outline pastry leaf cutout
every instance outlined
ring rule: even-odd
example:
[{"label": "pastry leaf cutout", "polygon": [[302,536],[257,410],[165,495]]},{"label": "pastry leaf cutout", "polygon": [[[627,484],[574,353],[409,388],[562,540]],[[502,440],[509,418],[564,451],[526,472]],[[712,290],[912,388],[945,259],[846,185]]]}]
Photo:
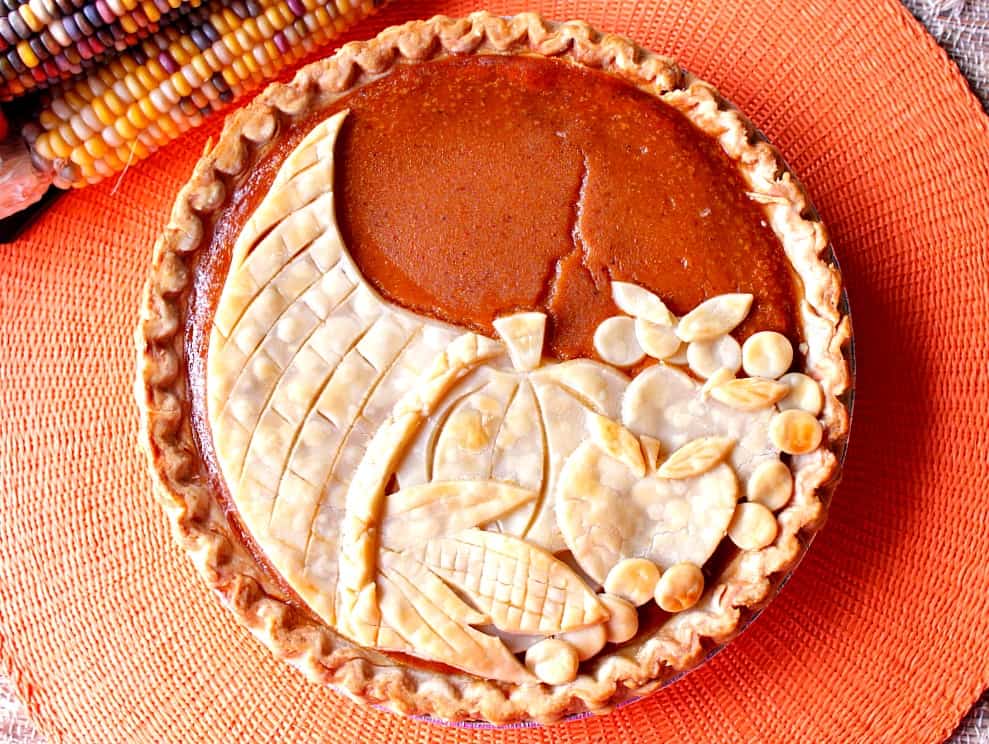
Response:
[{"label": "pastry leaf cutout", "polygon": [[784,384],[770,379],[758,377],[747,377],[728,380],[711,388],[710,393],[711,397],[723,404],[739,410],[748,411],[753,411],[769,407],[781,400],[790,392],[790,388]]},{"label": "pastry leaf cutout", "polygon": [[646,471],[646,465],[639,440],[627,429],[615,421],[606,417],[591,413],[588,417],[588,427],[590,431],[590,437],[605,453],[628,466],[636,476],[640,478],[644,476]]},{"label": "pastry leaf cutout", "polygon": [[521,684],[532,683],[534,679],[499,639],[474,629],[469,625],[483,623],[486,618],[468,606],[423,565],[408,557],[389,551],[381,551],[377,584],[383,634],[379,632],[376,646],[386,649],[390,630],[403,639],[407,645],[396,649],[450,665],[478,676]]},{"label": "pastry leaf cutout", "polygon": [[657,295],[635,284],[624,282],[611,282],[612,298],[618,308],[627,314],[635,318],[640,318],[655,324],[671,327],[676,324],[676,318]]},{"label": "pastry leaf cutout", "polygon": [[680,339],[686,342],[706,340],[731,332],[747,315],[752,305],[753,295],[740,293],[719,295],[706,300],[680,319],[676,332]]},{"label": "pastry leaf cutout", "polygon": [[497,519],[519,506],[533,500],[538,496],[536,492],[510,484],[493,481],[466,481],[431,482],[403,489],[388,496],[380,530],[382,548],[399,551],[424,544],[432,537],[459,532],[465,529],[479,526]]},{"label": "pastry leaf cutout", "polygon": [[469,529],[452,536],[435,537],[410,554],[469,598],[501,630],[514,633],[553,634],[605,621],[609,614],[597,597],[574,571],[551,554],[516,537],[474,529]]},{"label": "pastry leaf cutout", "polygon": [[728,454],[734,445],[734,440],[725,437],[713,436],[699,438],[689,442],[678,449],[658,468],[657,475],[662,478],[673,479],[684,479],[703,474],[721,462]]}]

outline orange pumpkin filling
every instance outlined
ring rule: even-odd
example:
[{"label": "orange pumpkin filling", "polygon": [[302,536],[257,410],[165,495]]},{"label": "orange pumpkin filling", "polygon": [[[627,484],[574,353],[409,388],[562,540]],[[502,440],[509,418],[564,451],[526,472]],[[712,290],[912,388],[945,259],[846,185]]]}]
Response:
[{"label": "orange pumpkin filling", "polygon": [[542,309],[550,316],[548,347],[558,358],[593,356],[591,338],[598,323],[617,311],[610,298],[610,280],[630,281],[655,291],[675,313],[684,313],[708,297],[725,292],[750,292],[756,297],[752,312],[737,333],[742,339],[754,330],[776,330],[793,337],[793,282],[779,243],[726,155],[670,106],[612,76],[554,60],[518,57],[469,57],[401,68],[340,103],[352,110],[338,144],[338,217],[347,246],[363,272],[386,297],[409,308],[490,334],[493,317],[520,309]]}]

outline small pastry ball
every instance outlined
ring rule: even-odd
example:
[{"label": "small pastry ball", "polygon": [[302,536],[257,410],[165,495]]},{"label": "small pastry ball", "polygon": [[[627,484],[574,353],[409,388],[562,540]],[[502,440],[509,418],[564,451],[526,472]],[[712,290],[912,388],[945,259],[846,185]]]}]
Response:
[{"label": "small pastry ball", "polygon": [[821,425],[813,414],[797,409],[789,409],[774,416],[770,422],[769,437],[773,446],[789,454],[796,455],[809,453],[816,449],[822,440],[823,432]]},{"label": "small pastry ball", "polygon": [[665,571],[656,586],[654,596],[656,603],[664,610],[671,613],[679,612],[693,607],[704,592],[704,576],[699,566],[685,561],[672,566]]},{"label": "small pastry ball", "polygon": [[777,404],[780,410],[798,409],[806,411],[816,416],[822,411],[824,402],[821,387],[814,379],[804,374],[795,372],[783,375],[779,381],[787,386],[791,391]]},{"label": "small pastry ball", "polygon": [[787,465],[778,459],[773,459],[764,462],[757,466],[750,476],[746,485],[746,498],[751,502],[762,504],[772,511],[780,510],[789,501],[793,491],[793,479],[791,471]]},{"label": "small pastry ball", "polygon": [[527,650],[525,656],[525,666],[541,681],[550,685],[556,685],[565,684],[576,679],[579,663],[578,651],[571,644],[556,638],[548,638],[536,643]]},{"label": "small pastry ball", "polygon": [[639,607],[653,597],[656,584],[660,578],[660,570],[652,561],[642,558],[628,558],[620,561],[610,570],[605,580],[604,589],[608,593],[622,598]]},{"label": "small pastry ball", "polygon": [[761,504],[749,502],[743,502],[737,506],[728,529],[728,535],[734,544],[743,550],[759,550],[771,544],[776,538],[778,531],[778,525],[776,519],[770,510]]},{"label": "small pastry ball", "polygon": [[742,346],[742,367],[747,375],[771,378],[775,379],[786,373],[793,361],[793,349],[788,339],[780,333],[773,331],[762,331],[754,334],[747,339]]}]

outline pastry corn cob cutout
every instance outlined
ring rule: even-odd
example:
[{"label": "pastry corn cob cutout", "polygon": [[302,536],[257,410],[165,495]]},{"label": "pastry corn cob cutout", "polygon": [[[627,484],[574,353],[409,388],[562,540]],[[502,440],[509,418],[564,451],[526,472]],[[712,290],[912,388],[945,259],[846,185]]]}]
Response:
[{"label": "pastry corn cob cutout", "polygon": [[[40,114],[22,129],[38,182],[65,188],[89,185],[118,173],[199,124],[211,113],[222,109],[373,12],[384,0],[205,0],[187,0],[178,18],[123,52],[93,66],[79,78],[58,83],[45,92]],[[30,78],[38,86],[62,74],[58,59],[72,73],[81,68],[83,57],[94,58],[93,49],[109,47],[97,39],[117,27],[140,34],[140,19],[162,18],[164,5],[178,5],[181,0],[31,0],[16,6],[17,0],[0,0],[0,8],[13,7],[0,20],[0,75],[4,76],[0,96],[28,88]],[[79,13],[85,20],[105,9],[107,18],[119,10],[124,11],[97,31],[89,24],[96,36],[80,40],[71,55],[64,51],[41,60],[42,52],[70,40],[65,28],[79,30]],[[0,218],[31,203],[10,191],[0,195]],[[0,159],[0,176],[19,170],[9,155]],[[16,185],[20,194],[39,190],[23,183]],[[18,34],[38,33],[17,42]],[[79,2],[83,9],[72,9],[71,2]]]}]

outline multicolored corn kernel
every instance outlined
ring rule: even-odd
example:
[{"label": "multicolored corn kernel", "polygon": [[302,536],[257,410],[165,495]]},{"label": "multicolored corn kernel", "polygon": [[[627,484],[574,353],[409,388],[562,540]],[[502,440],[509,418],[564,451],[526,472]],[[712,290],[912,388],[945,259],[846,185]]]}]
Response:
[{"label": "multicolored corn kernel", "polygon": [[115,54],[124,51],[200,6],[204,0],[98,0],[28,0],[19,4],[9,0],[0,9],[0,100],[8,100],[36,88],[44,88],[77,75]]},{"label": "multicolored corn kernel", "polygon": [[80,79],[53,88],[32,132],[34,158],[50,165],[57,186],[76,187],[102,180],[148,155],[278,73],[284,67],[304,57],[377,8],[381,0],[217,0],[190,13],[119,56],[99,66]]}]

